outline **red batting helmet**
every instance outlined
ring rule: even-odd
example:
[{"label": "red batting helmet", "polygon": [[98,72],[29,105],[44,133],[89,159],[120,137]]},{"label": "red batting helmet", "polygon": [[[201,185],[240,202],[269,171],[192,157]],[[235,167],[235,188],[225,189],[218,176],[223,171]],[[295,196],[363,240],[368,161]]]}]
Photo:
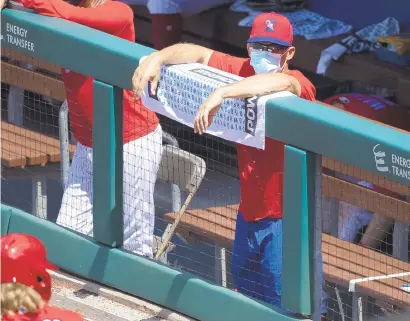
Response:
[{"label": "red batting helmet", "polygon": [[46,250],[42,242],[35,237],[25,234],[14,233],[1,237],[1,283],[8,283],[17,282],[32,287],[41,295],[44,300],[48,301],[51,296],[51,278],[46,269],[56,270],[57,268],[48,262],[46,256]]},{"label": "red batting helmet", "polygon": [[409,116],[410,114],[409,109],[398,105],[384,98],[373,95],[349,93],[351,94],[341,94],[328,98],[323,102],[334,105],[337,104],[347,111],[361,116],[387,124],[394,127],[408,131],[410,129]]}]

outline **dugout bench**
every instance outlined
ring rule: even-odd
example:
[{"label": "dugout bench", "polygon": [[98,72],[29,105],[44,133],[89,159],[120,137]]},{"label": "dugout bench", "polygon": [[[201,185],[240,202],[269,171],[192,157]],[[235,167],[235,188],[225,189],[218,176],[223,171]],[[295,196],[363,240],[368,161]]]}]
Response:
[{"label": "dugout bench", "polygon": [[9,84],[9,89],[7,103],[7,122],[3,120],[1,124],[2,160],[2,179],[19,179],[28,178],[32,180],[33,187],[32,192],[32,213],[46,219],[47,211],[47,178],[60,178],[64,185],[68,171],[69,161],[75,150],[75,145],[69,143],[68,130],[68,108],[65,102],[58,111],[59,118],[60,139],[26,128],[22,128],[24,117],[24,94],[25,90],[41,95],[60,102],[65,100],[65,93],[58,66],[22,55],[18,52],[3,47],[1,51],[2,55],[1,68],[2,66],[1,79],[2,83]]}]

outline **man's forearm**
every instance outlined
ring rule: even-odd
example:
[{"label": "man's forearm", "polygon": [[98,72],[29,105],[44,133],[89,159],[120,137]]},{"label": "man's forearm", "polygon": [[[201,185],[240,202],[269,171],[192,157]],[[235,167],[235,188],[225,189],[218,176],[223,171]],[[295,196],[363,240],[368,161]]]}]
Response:
[{"label": "man's forearm", "polygon": [[245,98],[252,97],[256,95],[262,95],[284,91],[288,91],[300,97],[300,83],[293,77],[285,74],[275,73],[270,74],[256,75],[242,80],[238,82],[217,89],[223,98]]},{"label": "man's forearm", "polygon": [[176,44],[155,53],[154,56],[160,59],[162,65],[172,64],[195,63],[200,63],[207,64],[211,55],[212,55],[213,50],[201,46],[190,44]]}]

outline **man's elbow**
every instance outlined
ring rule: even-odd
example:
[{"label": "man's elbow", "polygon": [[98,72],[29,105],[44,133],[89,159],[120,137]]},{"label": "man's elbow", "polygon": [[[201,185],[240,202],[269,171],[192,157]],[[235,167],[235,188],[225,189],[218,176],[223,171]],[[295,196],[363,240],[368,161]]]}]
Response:
[{"label": "man's elbow", "polygon": [[214,51],[211,49],[205,47],[199,46],[197,46],[201,53],[200,56],[200,61],[197,61],[200,63],[206,65],[208,65],[209,61],[210,60],[212,55]]},{"label": "man's elbow", "polygon": [[292,77],[289,77],[289,91],[294,94],[298,96],[299,98],[301,95],[301,86],[299,82],[296,78]]},{"label": "man's elbow", "polygon": [[302,95],[301,94],[301,86],[298,80],[292,76],[282,73],[270,73],[266,75],[266,77],[270,77],[270,81],[272,81],[272,88],[270,85],[269,92],[276,92],[287,91],[298,96]]}]

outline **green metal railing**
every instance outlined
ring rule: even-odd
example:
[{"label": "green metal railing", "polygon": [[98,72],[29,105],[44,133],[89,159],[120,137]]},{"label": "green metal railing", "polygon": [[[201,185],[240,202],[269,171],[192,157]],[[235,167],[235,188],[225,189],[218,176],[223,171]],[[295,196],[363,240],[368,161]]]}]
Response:
[{"label": "green metal railing", "polygon": [[[141,57],[150,54],[154,50],[83,26],[58,19],[5,9],[2,13],[2,45],[32,57],[42,59],[94,78],[94,107],[100,112],[94,112],[93,140],[94,210],[94,239],[90,239],[9,207],[2,205],[2,234],[9,232],[27,232],[40,237],[46,244],[51,261],[72,272],[144,298],[201,320],[269,321],[294,319],[282,311],[250,299],[240,294],[204,281],[190,274],[182,273],[144,258],[133,255],[119,248],[123,244],[122,195],[122,88],[131,89],[131,79]],[[321,183],[321,154],[378,174],[400,183],[410,186],[410,168],[400,165],[410,163],[410,135],[349,114],[295,97],[284,97],[269,100],[266,105],[266,136],[283,141],[287,144],[285,151],[283,265],[283,307],[305,314],[315,313],[315,319],[319,316],[321,287],[318,281],[320,266],[317,259],[321,244],[320,219]],[[8,36],[14,25],[27,31],[21,42],[8,42]],[[393,162],[400,158],[408,159],[407,163]]]}]

